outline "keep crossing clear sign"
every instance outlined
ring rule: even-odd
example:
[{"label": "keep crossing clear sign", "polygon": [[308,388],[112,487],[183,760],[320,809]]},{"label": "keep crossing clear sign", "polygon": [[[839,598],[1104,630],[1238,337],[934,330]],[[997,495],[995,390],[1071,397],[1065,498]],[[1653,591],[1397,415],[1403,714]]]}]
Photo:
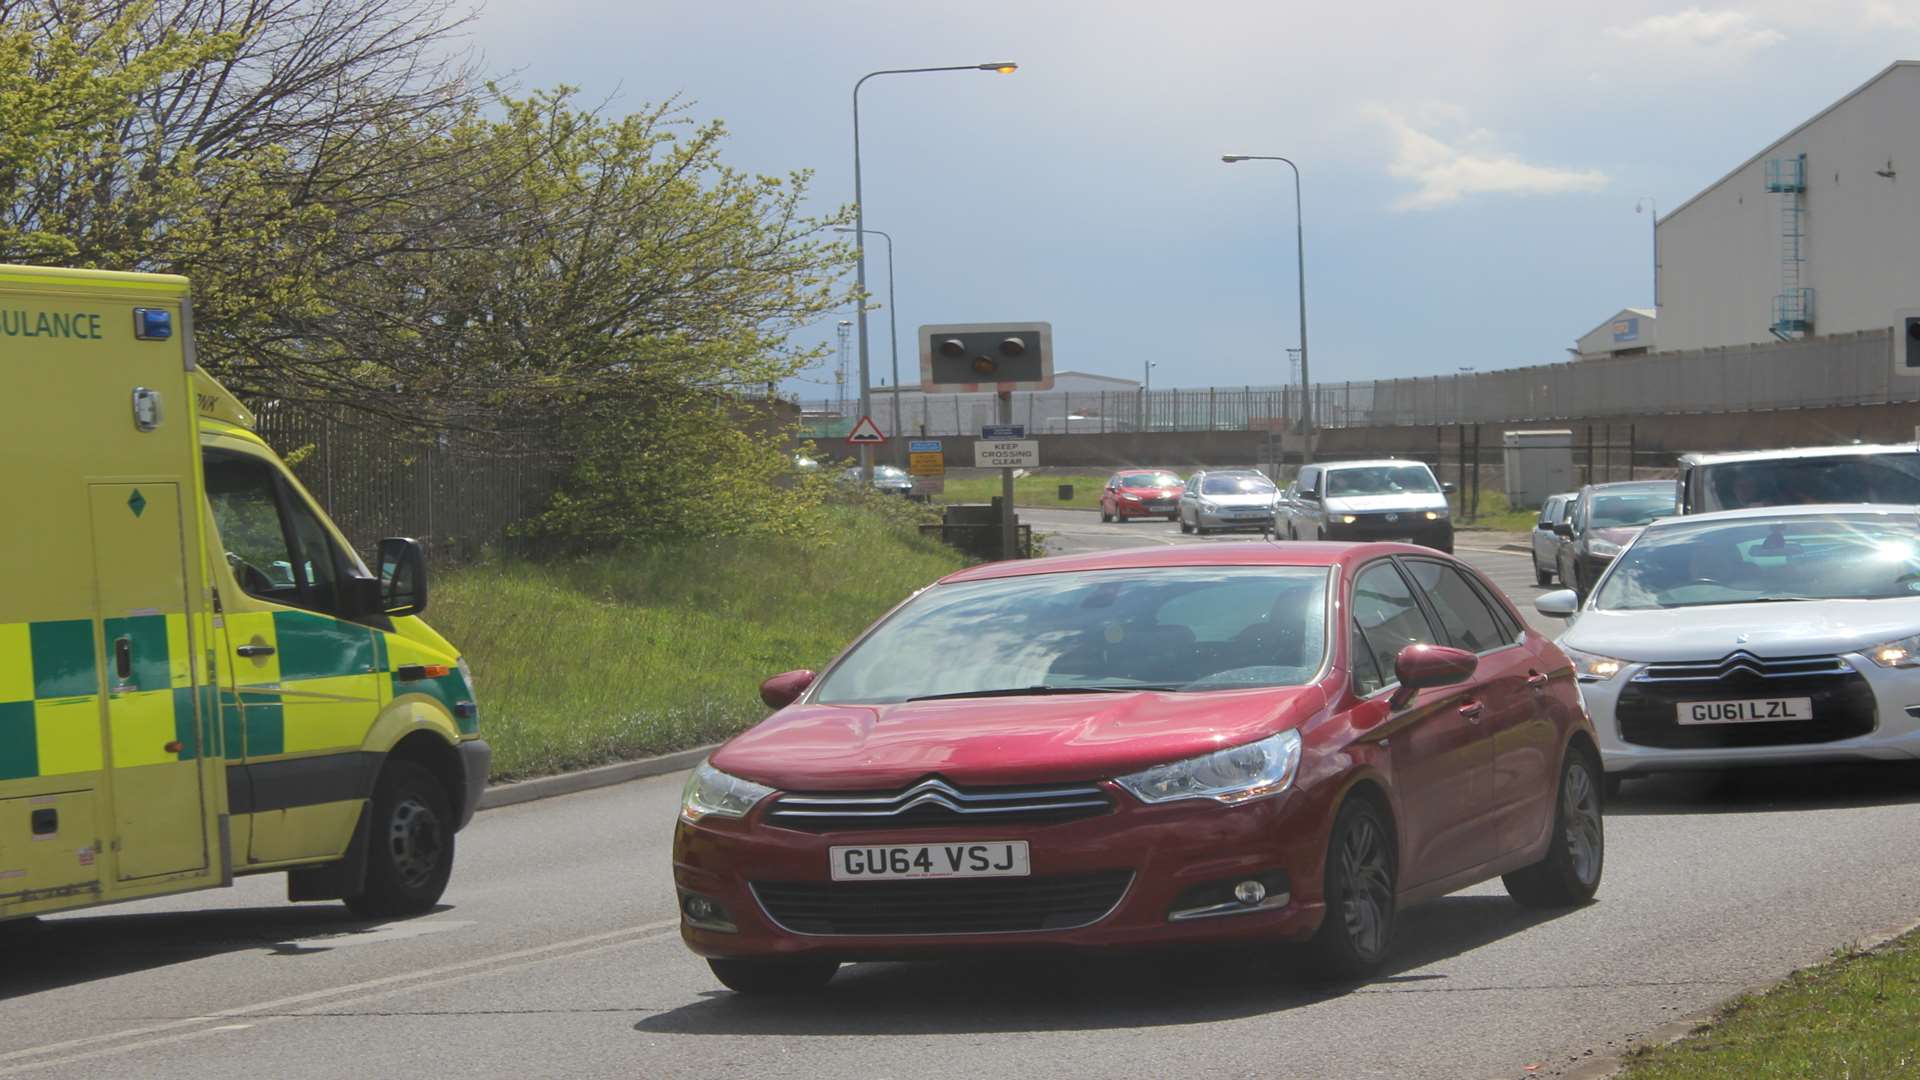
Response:
[{"label": "keep crossing clear sign", "polygon": [[975,468],[1007,468],[1036,467],[1040,465],[1038,440],[988,440],[982,439],[974,443]]}]

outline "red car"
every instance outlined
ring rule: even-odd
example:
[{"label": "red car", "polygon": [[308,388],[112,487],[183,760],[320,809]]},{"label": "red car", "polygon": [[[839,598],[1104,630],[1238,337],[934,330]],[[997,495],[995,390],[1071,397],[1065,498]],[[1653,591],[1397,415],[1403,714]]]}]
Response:
[{"label": "red car", "polygon": [[1176,473],[1160,469],[1137,469],[1118,472],[1109,477],[1101,496],[1101,522],[1125,521],[1132,517],[1158,516],[1177,521],[1179,515],[1178,504],[1184,482]]},{"label": "red car", "polygon": [[825,984],[842,962],[958,955],[986,947],[1100,947],[1199,942],[1308,942],[1321,975],[1357,978],[1383,963],[1398,910],[1501,875],[1512,898],[1526,905],[1576,905],[1593,897],[1603,870],[1601,764],[1569,661],[1472,568],[1431,550],[1398,544],[1250,543],[1136,550],[984,565],[952,574],[887,614],[822,673],[791,671],[761,686],[774,715],[720,747],[687,781],[672,851],[685,941],[729,988],[746,993],[797,992]]}]

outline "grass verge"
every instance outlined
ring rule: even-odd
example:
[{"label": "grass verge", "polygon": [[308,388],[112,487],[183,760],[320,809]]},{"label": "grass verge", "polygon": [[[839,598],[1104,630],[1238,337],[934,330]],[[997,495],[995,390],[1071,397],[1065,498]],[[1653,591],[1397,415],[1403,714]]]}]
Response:
[{"label": "grass verge", "polygon": [[1483,489],[1480,494],[1478,515],[1470,519],[1462,517],[1460,494],[1456,493],[1450,497],[1455,507],[1457,521],[1479,528],[1509,532],[1530,532],[1538,521],[1538,509],[1515,509],[1510,506],[1503,491]]},{"label": "grass verge", "polygon": [[436,583],[428,619],[466,654],[475,672],[484,734],[493,748],[495,780],[549,773],[681,749],[734,734],[767,714],[756,693],[760,679],[776,672],[825,664],[872,620],[917,588],[965,564],[964,558],[935,541],[918,538],[904,522],[851,507],[833,507],[825,534],[810,539],[733,538],[555,562],[504,561],[451,571]]},{"label": "grass verge", "polygon": [[1870,952],[1844,952],[1826,963],[1798,973],[1766,993],[1741,997],[1724,1008],[1710,1025],[1680,1041],[1665,1046],[1645,1048],[1628,1057],[1622,1080],[1756,1080],[1809,1077],[1891,1078],[1920,1076],[1920,933],[1912,933]]},{"label": "grass verge", "polygon": [[[1098,509],[1101,492],[1107,479],[1106,474],[1036,474],[1015,478],[1015,506]],[[987,502],[1001,494],[1002,482],[998,475],[965,477],[947,477],[943,494],[936,498],[945,503],[964,503]],[[1065,500],[1058,499],[1058,486],[1071,483],[1074,488],[1073,499]]]}]

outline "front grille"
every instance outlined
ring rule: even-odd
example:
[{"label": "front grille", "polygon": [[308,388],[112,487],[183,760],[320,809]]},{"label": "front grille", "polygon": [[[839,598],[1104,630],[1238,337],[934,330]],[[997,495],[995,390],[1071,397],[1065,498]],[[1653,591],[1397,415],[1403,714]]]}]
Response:
[{"label": "front grille", "polygon": [[[1838,656],[1763,658],[1739,650],[1719,660],[1652,664],[1633,677],[1622,691],[1615,708],[1622,741],[1645,746],[1676,749],[1725,748],[1826,743],[1873,732],[1877,722],[1875,698],[1866,679]],[[1813,720],[1691,725],[1678,724],[1676,707],[1685,702],[1790,697],[1811,698]]]},{"label": "front grille", "polygon": [[897,792],[786,794],[779,797],[768,813],[769,824],[812,832],[933,827],[956,825],[1051,824],[1108,813],[1114,805],[1106,792],[1096,785],[1030,786],[1014,788],[958,788],[936,777]]},{"label": "front grille", "polygon": [[804,882],[753,882],[752,889],[769,918],[793,933],[820,935],[920,935],[1062,930],[1085,926],[1100,920],[1115,907],[1131,882],[1131,871],[1119,870],[1046,877],[840,883]]},{"label": "front grille", "polygon": [[1444,528],[1447,523],[1444,519],[1426,520],[1423,510],[1396,512],[1395,520],[1389,521],[1385,513],[1372,513],[1355,515],[1359,520],[1350,524],[1335,520],[1329,530],[1341,536],[1358,539],[1403,537]]}]

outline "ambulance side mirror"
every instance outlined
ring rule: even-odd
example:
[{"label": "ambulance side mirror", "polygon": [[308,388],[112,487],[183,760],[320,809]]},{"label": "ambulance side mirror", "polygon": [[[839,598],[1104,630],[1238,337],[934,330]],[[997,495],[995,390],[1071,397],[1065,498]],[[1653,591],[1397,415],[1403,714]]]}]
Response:
[{"label": "ambulance side mirror", "polygon": [[378,556],[381,591],[380,611],[389,616],[415,615],[426,609],[428,598],[428,584],[423,547],[412,538],[391,537],[381,540]]}]

